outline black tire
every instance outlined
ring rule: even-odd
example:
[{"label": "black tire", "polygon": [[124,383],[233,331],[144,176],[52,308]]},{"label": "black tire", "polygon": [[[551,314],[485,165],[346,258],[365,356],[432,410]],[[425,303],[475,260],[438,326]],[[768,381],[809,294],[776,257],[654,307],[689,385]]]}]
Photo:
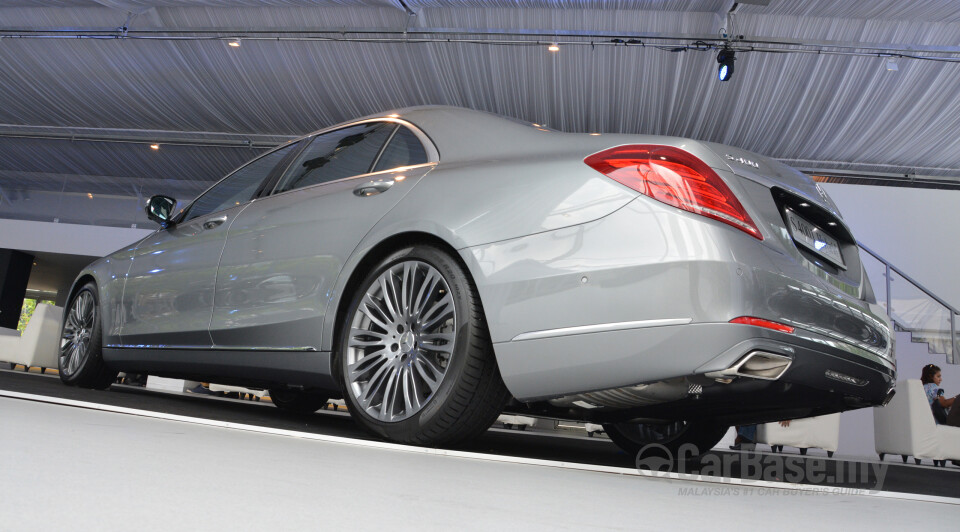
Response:
[{"label": "black tire", "polygon": [[322,394],[304,391],[281,389],[270,389],[268,392],[273,404],[282,410],[306,414],[313,413],[322,408],[326,405],[328,398],[326,394]]},{"label": "black tire", "polygon": [[[464,267],[446,252],[433,246],[418,245],[394,252],[369,271],[356,290],[340,325],[336,358],[345,401],[354,420],[365,429],[395,442],[436,446],[463,443],[481,435],[495,422],[509,396],[496,363],[477,290]],[[389,314],[388,293],[379,282],[380,277],[399,280],[400,290],[393,288],[393,300],[400,302],[404,294],[409,294],[402,311]],[[371,334],[382,335],[379,346],[360,347],[358,343]],[[395,408],[399,387],[403,386],[403,400],[409,398],[408,378],[413,395],[410,402]],[[379,324],[365,318],[359,307],[363,301],[366,313],[381,312]],[[419,381],[426,371],[432,372],[433,382]],[[349,368],[351,359],[356,362],[354,377]],[[427,337],[445,338],[433,344]],[[359,363],[369,357],[373,363]],[[378,289],[381,299],[375,299]],[[389,378],[394,384],[385,384]]]},{"label": "black tire", "polygon": [[638,456],[641,452],[660,451],[666,450],[669,454],[668,458],[672,460],[697,457],[713,448],[724,436],[729,427],[700,422],[691,422],[679,421],[668,424],[610,423],[602,425],[609,438],[624,451],[633,456]]},{"label": "black tire", "polygon": [[61,381],[68,385],[94,389],[107,389],[115,380],[119,371],[110,369],[102,359],[102,338],[101,317],[98,293],[95,283],[89,282],[74,295],[66,309],[64,321],[62,325],[58,356],[58,368]]}]

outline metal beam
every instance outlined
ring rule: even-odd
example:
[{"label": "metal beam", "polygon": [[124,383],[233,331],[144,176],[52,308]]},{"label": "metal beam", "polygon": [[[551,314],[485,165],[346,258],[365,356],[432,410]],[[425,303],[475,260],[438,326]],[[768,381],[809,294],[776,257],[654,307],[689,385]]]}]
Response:
[{"label": "metal beam", "polygon": [[239,148],[271,148],[297,137],[293,135],[238,134],[215,132],[186,132],[178,131],[64,127],[0,124],[0,138],[31,138],[57,140],[152,144],[156,143],[168,145]]},{"label": "metal beam", "polygon": [[[409,42],[413,36],[432,42],[441,42],[496,37],[508,37],[532,43],[544,38],[556,43],[558,38],[576,39],[581,42],[601,40],[607,42],[618,39],[625,45],[632,39],[638,46],[650,41],[665,41],[691,43],[698,41],[715,45],[732,42],[713,34],[705,34],[641,32],[607,32],[603,31],[479,28],[390,28],[386,27],[312,28],[299,29],[277,28],[212,27],[184,29],[166,28],[129,29],[125,36],[115,28],[44,28],[0,27],[0,38],[92,38],[190,40],[222,39],[233,37],[274,40],[338,40],[364,42],[390,40],[391,35],[396,41]],[[748,36],[733,43],[740,46],[780,46],[808,49],[864,50],[893,54],[929,53],[960,54],[960,46],[879,43],[870,42],[793,39],[759,36]]]}]

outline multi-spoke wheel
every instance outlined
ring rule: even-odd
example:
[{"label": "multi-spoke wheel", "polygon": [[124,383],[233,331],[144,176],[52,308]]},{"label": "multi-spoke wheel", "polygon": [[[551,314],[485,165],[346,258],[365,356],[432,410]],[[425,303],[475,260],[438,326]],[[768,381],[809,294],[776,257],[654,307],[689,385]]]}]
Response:
[{"label": "multi-spoke wheel", "polygon": [[107,388],[115,379],[118,372],[109,370],[102,360],[101,347],[101,325],[96,285],[91,282],[84,286],[72,299],[67,309],[61,334],[58,362],[60,378],[66,384],[99,389]]},{"label": "multi-spoke wheel", "polygon": [[341,328],[339,358],[345,397],[351,412],[360,424],[392,440],[422,444],[449,444],[469,439],[489,428],[501,410],[507,395],[494,359],[476,290],[462,266],[441,250],[428,246],[418,246],[395,253],[383,261],[364,279],[349,308]]},{"label": "multi-spoke wheel", "polygon": [[613,442],[626,452],[635,456],[644,451],[667,451],[672,459],[693,458],[708,451],[722,439],[728,427],[703,422],[677,421],[672,423],[660,424],[626,423],[613,423],[603,424],[604,430]]}]

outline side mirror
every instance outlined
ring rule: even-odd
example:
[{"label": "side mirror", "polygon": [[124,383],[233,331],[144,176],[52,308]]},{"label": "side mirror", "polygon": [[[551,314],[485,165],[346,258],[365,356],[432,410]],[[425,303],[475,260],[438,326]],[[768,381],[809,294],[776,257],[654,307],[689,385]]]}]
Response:
[{"label": "side mirror", "polygon": [[176,199],[163,195],[156,195],[151,197],[145,206],[145,211],[148,218],[156,222],[165,228],[170,225],[176,203]]}]

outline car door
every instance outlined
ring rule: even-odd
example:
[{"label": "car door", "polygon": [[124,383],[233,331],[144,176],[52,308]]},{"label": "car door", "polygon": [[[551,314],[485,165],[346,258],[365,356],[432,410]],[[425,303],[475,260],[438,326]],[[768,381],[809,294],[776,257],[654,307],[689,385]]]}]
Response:
[{"label": "car door", "polygon": [[270,196],[257,201],[239,215],[230,229],[218,272],[211,334],[216,347],[273,350],[314,350],[320,347],[320,328],[331,297],[334,285],[344,263],[367,232],[432,168],[436,157],[432,147],[429,155],[425,147],[426,137],[394,122],[368,122],[317,135],[290,166]]},{"label": "car door", "polygon": [[148,347],[208,347],[212,345],[208,329],[212,311],[217,267],[229,227],[237,215],[249,206],[252,199],[278,168],[283,159],[294,154],[297,144],[292,143],[272,151],[248,163],[206,191],[185,209],[173,225],[158,231],[144,240],[133,253],[132,262],[123,290],[124,317],[120,326],[121,341],[125,346]]}]

